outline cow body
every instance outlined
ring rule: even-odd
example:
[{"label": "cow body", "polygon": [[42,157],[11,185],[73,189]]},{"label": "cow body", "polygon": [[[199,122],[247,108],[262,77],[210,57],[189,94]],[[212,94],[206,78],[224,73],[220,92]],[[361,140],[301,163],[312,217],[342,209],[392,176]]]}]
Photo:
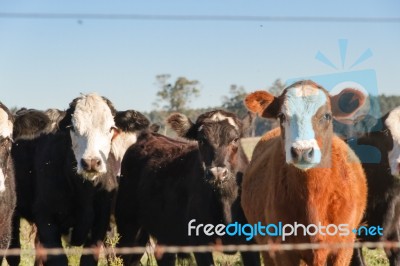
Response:
[{"label": "cow body", "polygon": [[[356,141],[358,145],[352,145],[355,151],[363,159],[363,167],[367,176],[368,186],[368,197],[366,213],[364,219],[366,224],[370,226],[380,226],[383,230],[383,235],[368,235],[364,234],[359,237],[363,241],[372,242],[389,241],[400,242],[400,177],[399,173],[400,167],[400,136],[399,132],[400,118],[400,107],[397,107],[381,118],[371,130],[360,137]],[[386,249],[385,251],[389,259],[390,265],[399,265],[400,261],[400,251],[397,249]],[[365,264],[361,252],[359,251],[354,253],[352,265],[361,265]],[[368,157],[373,157],[377,161],[372,161],[365,157],[365,148],[369,148],[372,152],[368,153]],[[356,144],[353,140],[350,144]]]},{"label": "cow body", "polygon": [[[42,118],[43,126],[39,127],[36,136],[25,137],[21,136],[20,140],[16,141],[13,153],[16,167],[17,186],[21,200],[18,204],[15,227],[19,229],[19,217],[23,217],[36,224],[40,243],[47,248],[57,248],[62,247],[61,236],[65,235],[69,237],[68,244],[74,246],[97,247],[102,243],[109,225],[113,199],[117,186],[116,178],[120,169],[119,165],[125,151],[137,139],[133,137],[128,137],[129,133],[117,128],[121,117],[129,117],[135,111],[116,112],[111,103],[106,99],[93,94],[88,94],[74,100],[66,112],[50,112],[43,113],[47,118]],[[68,265],[67,257],[63,255],[49,256],[45,259],[45,265]],[[91,255],[85,255],[81,257],[80,265],[95,265],[97,258]],[[35,112],[26,112],[26,119],[21,117],[20,121],[31,121],[35,117],[41,117]],[[22,126],[23,131],[33,131]],[[24,195],[29,188],[34,191]],[[142,125],[148,127],[148,121],[144,118],[147,122]]]},{"label": "cow body", "polygon": [[[123,161],[119,192],[117,197],[116,218],[118,229],[121,235],[120,246],[144,245],[148,239],[148,235],[153,235],[157,240],[159,244],[172,245],[205,245],[215,241],[217,236],[207,236],[201,232],[198,236],[188,236],[188,222],[195,219],[197,224],[225,224],[236,221],[244,223],[245,219],[240,206],[240,184],[244,170],[248,163],[239,144],[241,122],[231,114],[220,111],[213,111],[200,116],[194,125],[186,116],[178,114],[172,115],[167,121],[180,136],[199,141],[175,140],[158,134],[146,132],[139,136],[138,142],[127,151]],[[213,265],[212,254],[194,254],[199,265]],[[250,265],[259,265],[259,256],[256,252],[243,255],[244,262]],[[159,265],[175,265],[175,258],[173,254],[164,254]],[[240,239],[231,237],[226,237],[221,240],[226,243],[245,243],[244,237]],[[124,256],[124,264],[128,265],[141,257]]]},{"label": "cow body", "polygon": [[[355,241],[355,234],[349,231],[359,226],[366,204],[366,182],[364,172],[358,159],[349,147],[332,133],[332,114],[330,105],[335,103],[321,87],[310,81],[302,81],[288,87],[278,99],[264,92],[256,92],[246,97],[246,104],[249,109],[263,116],[280,118],[281,127],[265,134],[254,149],[252,160],[246,172],[243,182],[242,204],[246,217],[251,224],[264,223],[301,224],[307,226],[312,224],[325,226],[347,224],[349,232],[345,237],[338,234],[329,235],[324,232],[306,236],[301,229],[297,235],[288,236],[284,239],[285,243],[346,243]],[[266,265],[299,265],[302,260],[309,265],[349,265],[353,249],[344,248],[334,251],[326,249],[278,252],[274,254],[263,252]],[[284,240],[278,236],[259,236],[255,237],[259,244],[279,243]]]},{"label": "cow body", "polygon": [[[10,243],[12,235],[12,219],[16,202],[15,184],[14,173],[14,168],[11,156],[11,147],[13,127],[13,117],[7,108],[0,102],[0,249],[7,249]],[[2,258],[0,255],[0,263],[2,262]]]}]

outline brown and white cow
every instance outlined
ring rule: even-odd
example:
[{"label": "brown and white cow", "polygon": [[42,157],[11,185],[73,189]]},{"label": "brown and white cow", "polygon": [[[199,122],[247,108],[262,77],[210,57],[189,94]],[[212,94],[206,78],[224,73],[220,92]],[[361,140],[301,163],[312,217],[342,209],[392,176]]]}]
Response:
[{"label": "brown and white cow", "polygon": [[[0,249],[7,249],[11,239],[11,232],[12,218],[16,202],[14,172],[11,154],[13,123],[14,120],[12,115],[8,109],[0,101]],[[0,256],[0,263],[2,260],[2,256]]]},{"label": "brown and white cow", "polygon": [[[264,135],[256,146],[253,156],[243,181],[242,204],[246,217],[251,224],[261,223],[268,224],[301,224],[307,226],[312,224],[324,226],[346,224],[349,230],[347,235],[331,234],[319,232],[304,236],[304,230],[299,229],[299,234],[285,237],[285,243],[324,243],[353,242],[356,236],[350,230],[357,228],[362,218],[366,204],[367,190],[365,175],[357,157],[343,141],[333,134],[331,118],[335,115],[347,116],[352,112],[343,112],[337,107],[338,97],[331,97],[324,88],[311,81],[299,81],[286,88],[280,96],[276,97],[264,91],[258,91],[246,96],[245,103],[248,109],[264,117],[279,118],[280,127]],[[272,255],[266,251],[263,254],[266,265],[299,265],[302,260],[309,265],[349,265],[352,253],[352,248],[334,250],[326,249],[278,252]],[[342,94],[357,102],[352,111],[356,110],[363,100],[363,95],[356,90],[348,89]],[[258,235],[255,240],[261,244],[282,242],[284,238],[277,236],[262,236]]]},{"label": "brown and white cow", "polygon": [[[53,248],[62,247],[61,236],[70,235],[69,244],[75,246],[98,246],[104,239],[109,226],[113,200],[117,185],[117,175],[120,169],[120,163],[127,148],[136,141],[136,132],[149,126],[149,121],[141,114],[132,110],[121,112],[117,112],[109,100],[96,94],[90,93],[79,97],[72,101],[66,112],[54,110],[43,112],[35,110],[28,110],[21,112],[15,123],[19,133],[13,146],[12,153],[15,164],[18,198],[18,204],[15,217],[23,217],[37,225],[40,242],[47,248]],[[48,256],[45,265],[68,265],[67,257],[63,254],[55,256]],[[97,265],[97,258],[91,255],[82,255],[80,265]],[[19,258],[13,257],[9,263],[16,266],[19,262]],[[19,222],[17,218],[14,225],[17,233]],[[13,245],[18,246],[19,242]]]}]

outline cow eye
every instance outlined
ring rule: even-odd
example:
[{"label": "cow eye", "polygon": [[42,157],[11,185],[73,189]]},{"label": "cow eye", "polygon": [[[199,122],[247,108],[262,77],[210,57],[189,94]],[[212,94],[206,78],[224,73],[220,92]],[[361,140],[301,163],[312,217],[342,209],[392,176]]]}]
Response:
[{"label": "cow eye", "polygon": [[232,143],[235,144],[237,144],[239,140],[239,138],[234,138],[236,139],[233,139]]},{"label": "cow eye", "polygon": [[330,121],[332,119],[332,115],[330,113],[326,113],[325,115],[324,113],[323,119],[327,121]]},{"label": "cow eye", "polygon": [[75,130],[73,126],[74,125],[69,125],[65,127],[73,132],[75,132]]}]

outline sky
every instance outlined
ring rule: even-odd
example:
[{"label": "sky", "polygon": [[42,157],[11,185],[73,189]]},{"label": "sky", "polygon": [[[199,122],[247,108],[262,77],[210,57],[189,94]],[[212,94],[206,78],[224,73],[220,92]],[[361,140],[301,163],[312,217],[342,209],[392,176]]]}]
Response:
[{"label": "sky", "polygon": [[[67,109],[70,102],[81,93],[97,92],[110,99],[119,110],[132,109],[140,111],[149,111],[153,109],[157,91],[156,75],[171,74],[170,83],[182,76],[200,82],[200,96],[191,102],[191,108],[221,106],[222,96],[227,95],[232,84],[244,87],[247,92],[265,89],[278,78],[284,81],[307,76],[341,75],[353,71],[373,70],[379,93],[400,95],[400,1],[295,1],[179,0],[114,1],[90,0],[47,1],[32,0],[18,1],[0,0],[0,101],[9,107],[22,107],[42,109],[52,108]],[[100,19],[79,18],[79,14],[209,16],[235,16],[237,20]],[[271,17],[373,18],[364,22],[346,21],[293,21],[241,20],[240,17],[257,17]],[[73,18],[34,18],[8,17],[7,14],[39,14],[76,14]],[[366,51],[370,56],[352,68],[353,63]],[[336,68],[315,58],[318,52],[331,62]],[[398,18],[391,22],[375,22],[374,18]],[[344,55],[339,48],[340,39],[347,44]]]}]

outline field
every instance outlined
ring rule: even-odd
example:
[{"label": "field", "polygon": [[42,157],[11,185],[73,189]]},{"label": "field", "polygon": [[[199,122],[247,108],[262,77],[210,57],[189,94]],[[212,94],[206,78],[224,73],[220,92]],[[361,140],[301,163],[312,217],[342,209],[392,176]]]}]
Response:
[{"label": "field", "polygon": [[[383,250],[378,249],[376,250],[372,250],[362,249],[366,259],[367,265],[372,266],[382,266],[389,265]],[[242,265],[239,254],[233,255],[226,255],[215,251],[214,256],[217,265],[222,266],[237,266]],[[29,250],[33,248],[33,241],[32,230],[28,223],[24,222],[22,224],[22,229],[21,238],[23,242],[23,249]],[[251,159],[251,154],[259,138],[248,138],[241,141],[246,154]],[[143,265],[148,265],[150,266],[157,265],[154,257],[151,252],[151,247],[150,252],[144,255],[141,261]],[[21,266],[32,266],[34,258],[31,256],[24,256],[22,259]],[[177,265],[196,265],[192,256],[191,258],[177,261]],[[79,256],[75,255],[69,257],[70,263],[71,266],[79,265]],[[101,256],[100,263],[101,266],[107,265],[107,259],[103,256]],[[113,260],[110,264],[112,266],[118,266],[123,265],[117,260]],[[108,241],[112,242],[111,245],[115,245],[115,239],[108,238]],[[79,248],[74,248],[74,250],[79,252]],[[3,266],[7,265],[5,262]]]}]

